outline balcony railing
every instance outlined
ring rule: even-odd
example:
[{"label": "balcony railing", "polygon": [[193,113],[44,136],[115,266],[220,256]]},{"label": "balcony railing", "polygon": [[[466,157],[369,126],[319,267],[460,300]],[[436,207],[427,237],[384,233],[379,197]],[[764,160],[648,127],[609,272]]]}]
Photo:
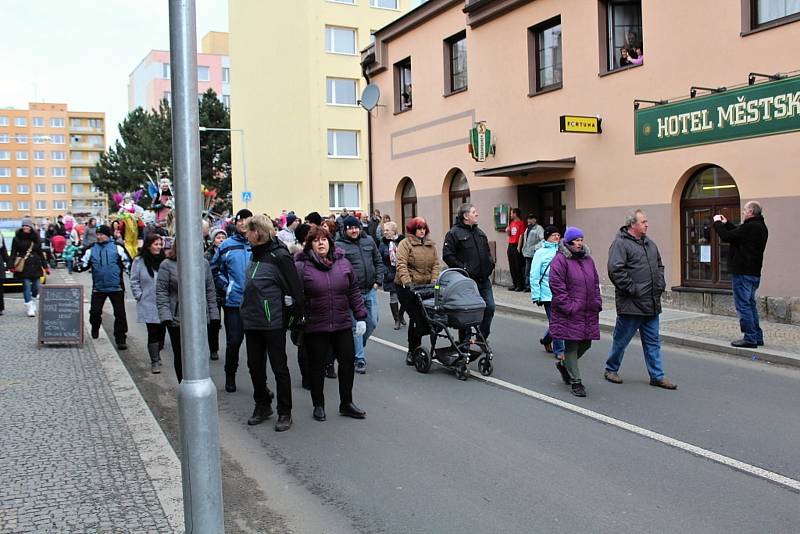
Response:
[{"label": "balcony railing", "polygon": [[83,133],[103,133],[103,128],[97,128],[85,126],[71,126],[70,124],[69,129],[70,132]]},{"label": "balcony railing", "polygon": [[70,148],[75,149],[101,150],[103,150],[106,148],[102,144],[90,143],[82,143],[70,142]]}]

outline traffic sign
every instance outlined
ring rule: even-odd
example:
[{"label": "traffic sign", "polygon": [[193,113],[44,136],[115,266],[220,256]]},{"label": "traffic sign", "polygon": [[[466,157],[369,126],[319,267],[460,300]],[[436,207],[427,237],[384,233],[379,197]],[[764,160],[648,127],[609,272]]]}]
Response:
[{"label": "traffic sign", "polygon": [[248,191],[243,191],[242,194],[242,201],[245,202],[250,202],[252,199],[252,192]]}]

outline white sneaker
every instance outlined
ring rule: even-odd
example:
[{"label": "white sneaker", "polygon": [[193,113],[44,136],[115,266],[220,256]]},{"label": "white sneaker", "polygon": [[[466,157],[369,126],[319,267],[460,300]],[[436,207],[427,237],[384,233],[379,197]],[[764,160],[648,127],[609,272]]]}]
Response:
[{"label": "white sneaker", "polygon": [[28,317],[35,317],[35,311],[33,302],[29,302],[25,303],[27,309],[26,313]]}]

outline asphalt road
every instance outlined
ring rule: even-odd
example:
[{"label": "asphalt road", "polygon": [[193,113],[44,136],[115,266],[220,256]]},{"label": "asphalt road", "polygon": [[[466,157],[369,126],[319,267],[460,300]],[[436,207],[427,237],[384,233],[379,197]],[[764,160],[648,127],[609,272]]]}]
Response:
[{"label": "asphalt road", "polygon": [[[625,384],[615,385],[602,380],[602,370],[609,343],[607,336],[595,344],[580,363],[589,397],[577,400],[560,381],[552,359],[537,343],[545,326],[540,321],[498,314],[490,340],[494,348],[496,385],[479,380],[458,381],[450,371],[435,368],[426,376],[405,365],[402,351],[371,341],[367,348],[368,374],[356,377],[355,402],[369,413],[364,422],[337,416],[337,381],[327,380],[328,422],[314,422],[309,394],[301,389],[293,347],[289,348],[294,394],[294,427],[287,433],[275,434],[271,422],[252,428],[244,425],[253,408],[243,347],[238,378],[239,392],[225,394],[222,361],[211,363],[212,376],[218,385],[227,531],[364,532],[477,533],[496,532],[796,532],[800,514],[800,491],[746,472],[751,465],[788,478],[790,485],[800,479],[800,402],[800,370],[680,348],[664,347],[666,376],[680,385],[676,392],[649,387],[640,346],[631,344],[621,371]],[[169,438],[176,444],[175,383],[166,346],[164,373],[150,376],[142,325],[136,325],[134,303],[128,302],[131,350],[122,356]],[[572,404],[678,440],[672,446],[571,411]],[[402,345],[406,332],[392,330],[387,302],[381,294],[382,321],[374,336]],[[743,462],[738,469],[686,452],[683,442]],[[560,407],[512,390],[514,385],[570,404]],[[76,275],[84,283],[89,275]],[[111,316],[103,318],[110,329]]]}]

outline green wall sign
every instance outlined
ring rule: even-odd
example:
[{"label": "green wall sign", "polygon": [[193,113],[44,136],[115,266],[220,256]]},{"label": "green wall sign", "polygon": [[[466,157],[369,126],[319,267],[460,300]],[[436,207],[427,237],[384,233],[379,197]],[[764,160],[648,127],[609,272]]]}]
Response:
[{"label": "green wall sign", "polygon": [[635,150],[636,154],[791,132],[800,130],[800,76],[718,93],[670,104],[659,105],[635,111]]}]

